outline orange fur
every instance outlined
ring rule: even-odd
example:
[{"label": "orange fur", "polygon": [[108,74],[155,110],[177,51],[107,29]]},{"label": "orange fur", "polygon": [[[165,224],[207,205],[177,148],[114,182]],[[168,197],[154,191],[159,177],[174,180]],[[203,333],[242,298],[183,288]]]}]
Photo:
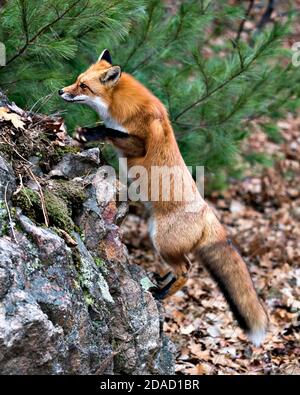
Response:
[{"label": "orange fur", "polygon": [[[136,136],[144,142],[145,151],[142,155],[130,156],[124,148],[123,155],[127,157],[129,168],[136,165],[144,166],[150,175],[154,166],[178,166],[182,174],[184,185],[188,185],[195,194],[198,205],[198,209],[192,212],[187,212],[188,200],[176,201],[175,182],[171,182],[171,197],[169,201],[164,201],[162,197],[162,188],[159,184],[159,200],[151,203],[152,213],[152,230],[151,234],[154,246],[163,260],[171,266],[177,278],[176,282],[172,284],[168,294],[175,292],[185,283],[189,266],[187,254],[194,250],[219,284],[241,325],[253,337],[254,342],[265,332],[268,322],[266,313],[259,300],[244,261],[227,239],[227,233],[216,217],[214,213],[198,192],[195,184],[181,156],[167,112],[163,104],[149,90],[127,73],[122,73],[118,80],[107,84],[103,83],[106,74],[113,66],[104,60],[100,60],[79,76],[76,82],[71,86],[64,88],[64,92],[74,95],[88,95],[91,99],[100,98],[102,102],[106,104],[108,113],[111,118],[132,136]],[[82,83],[86,84],[92,91],[79,88]],[[149,178],[148,192],[152,192],[152,185]]]}]

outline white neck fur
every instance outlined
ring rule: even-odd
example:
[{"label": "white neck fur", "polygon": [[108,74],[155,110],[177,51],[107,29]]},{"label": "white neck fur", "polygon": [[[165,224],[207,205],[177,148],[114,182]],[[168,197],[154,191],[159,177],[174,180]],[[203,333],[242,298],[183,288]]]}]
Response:
[{"label": "white neck fur", "polygon": [[89,98],[89,100],[85,102],[87,104],[95,110],[103,120],[106,127],[118,130],[123,132],[128,133],[128,132],[125,128],[112,118],[109,112],[108,107],[108,106],[101,98],[97,97],[98,98]]}]

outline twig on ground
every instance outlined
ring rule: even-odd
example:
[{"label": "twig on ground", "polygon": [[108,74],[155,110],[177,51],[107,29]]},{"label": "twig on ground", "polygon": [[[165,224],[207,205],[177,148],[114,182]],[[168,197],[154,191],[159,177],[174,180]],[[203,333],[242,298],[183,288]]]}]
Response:
[{"label": "twig on ground", "polygon": [[21,192],[21,190],[23,190],[24,194],[26,197],[30,205],[32,204],[32,203],[29,197],[26,192],[23,182],[22,176],[23,175],[19,174],[20,184],[16,191],[12,194],[15,196]]},{"label": "twig on ground", "polygon": [[[11,148],[12,146],[13,151],[24,161],[27,163],[29,163],[32,167],[32,163],[30,162],[19,153],[15,147],[15,145],[10,142],[3,136],[1,136],[1,137],[7,145],[8,144]],[[2,142],[0,142],[0,144],[5,144]]]},{"label": "twig on ground", "polygon": [[49,220],[48,213],[46,207],[44,195],[42,188],[39,182],[34,174],[31,169],[32,168],[27,167],[26,169],[29,174],[33,179],[36,183],[38,187],[39,191],[39,195],[40,197],[43,214],[46,227],[50,226],[49,225]]},{"label": "twig on ground", "polygon": [[77,246],[78,244],[76,240],[73,239],[71,235],[64,230],[59,228],[55,230],[57,231],[57,233],[63,238],[68,246],[73,247]]},{"label": "twig on ground", "polygon": [[18,243],[16,236],[12,219],[8,203],[7,198],[7,191],[9,183],[8,181],[5,187],[4,200],[8,216],[9,220],[9,225],[11,229],[12,234],[15,242],[16,242],[17,245]]},{"label": "twig on ground", "polygon": [[[63,114],[67,112],[64,110],[62,110],[46,116],[39,116],[41,115],[35,114],[35,115],[38,119],[37,121],[32,123],[32,126],[36,127],[37,126],[40,124],[42,124],[48,120],[50,120],[56,117],[61,117],[62,115]],[[36,116],[38,115],[38,117]]]},{"label": "twig on ground", "polygon": [[41,97],[36,101],[35,102],[32,106],[29,111],[29,113],[33,112],[34,109],[40,102],[41,104],[38,108],[36,112],[38,112],[41,107],[42,106],[50,100],[56,92],[53,92],[49,94]]}]

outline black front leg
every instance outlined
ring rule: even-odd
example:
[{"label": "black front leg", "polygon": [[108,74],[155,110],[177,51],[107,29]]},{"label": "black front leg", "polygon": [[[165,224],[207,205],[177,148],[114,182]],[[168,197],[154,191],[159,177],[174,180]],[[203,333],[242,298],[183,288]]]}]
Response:
[{"label": "black front leg", "polygon": [[87,127],[79,128],[76,133],[74,137],[77,141],[85,143],[98,141],[102,141],[106,139],[112,139],[119,138],[124,139],[129,138],[129,134],[114,129],[108,128],[106,128],[105,125],[97,125],[99,126],[91,127]]},{"label": "black front leg", "polygon": [[107,128],[103,125],[98,126],[89,128],[80,128],[75,135],[75,139],[80,142],[83,143],[107,141],[113,145],[116,149],[122,152],[125,157],[140,157],[145,155],[146,146],[144,140],[134,135],[116,130],[115,129]]}]

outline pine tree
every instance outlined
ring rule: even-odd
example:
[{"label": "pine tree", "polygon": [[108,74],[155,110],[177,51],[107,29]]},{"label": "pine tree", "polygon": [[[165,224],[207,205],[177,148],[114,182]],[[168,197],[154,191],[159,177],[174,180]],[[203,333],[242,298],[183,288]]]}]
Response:
[{"label": "pine tree", "polygon": [[283,20],[265,26],[264,18],[245,38],[243,32],[245,20],[249,17],[254,2],[240,2],[209,0],[194,0],[171,2],[152,0],[147,1],[87,0],[71,0],[66,3],[58,1],[17,0],[6,2],[1,12],[0,41],[5,43],[7,50],[7,65],[0,70],[0,85],[18,104],[41,111],[54,113],[63,110],[70,131],[77,125],[90,125],[97,121],[97,116],[84,106],[65,106],[56,96],[57,89],[72,82],[76,76],[95,60],[104,47],[110,48],[115,64],[121,65],[122,69],[132,74],[153,91],[167,107],[184,157],[188,165],[204,165],[214,187],[223,187],[228,176],[236,173],[242,165],[238,154],[241,141],[251,132],[251,120],[262,117],[269,117],[264,129],[275,141],[279,136],[274,121],[288,110],[294,110],[300,103],[300,75],[291,63],[291,51],[283,47],[282,42],[293,25],[293,12],[288,9]]}]

